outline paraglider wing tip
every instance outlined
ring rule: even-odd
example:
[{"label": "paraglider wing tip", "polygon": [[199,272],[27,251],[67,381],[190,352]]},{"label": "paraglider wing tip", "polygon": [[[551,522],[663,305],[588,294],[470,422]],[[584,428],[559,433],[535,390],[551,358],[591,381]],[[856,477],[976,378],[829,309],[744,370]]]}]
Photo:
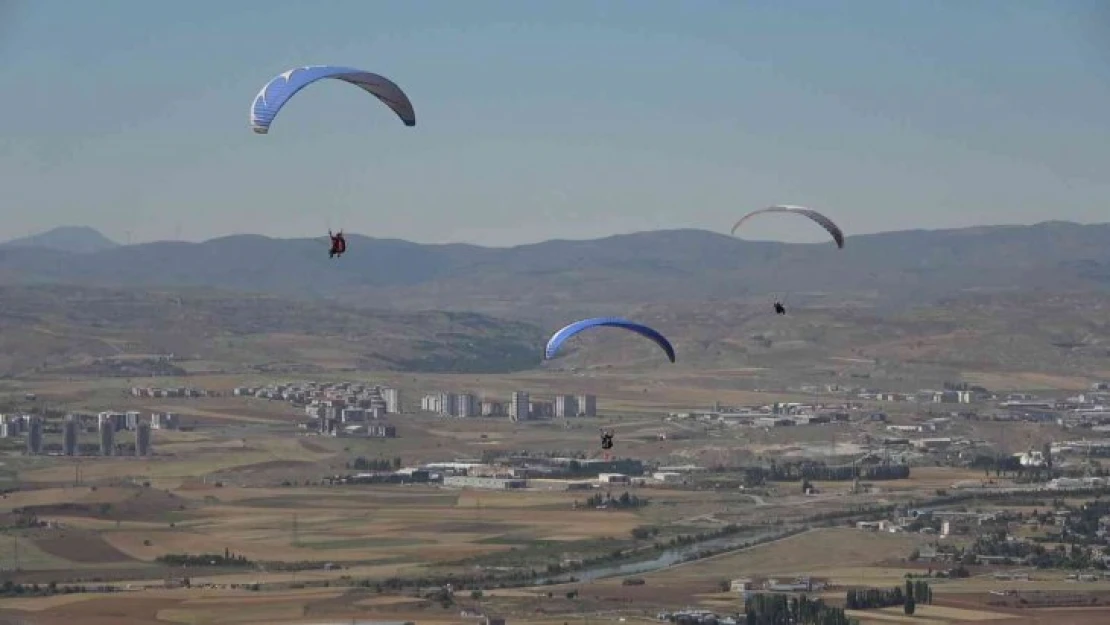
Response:
[{"label": "paraglider wing tip", "polygon": [[252,127],[252,131],[256,134],[268,134],[268,129],[264,127],[259,127],[255,126],[257,127]]},{"label": "paraglider wing tip", "polygon": [[407,127],[413,127],[417,124],[415,120],[403,120],[404,125]]}]

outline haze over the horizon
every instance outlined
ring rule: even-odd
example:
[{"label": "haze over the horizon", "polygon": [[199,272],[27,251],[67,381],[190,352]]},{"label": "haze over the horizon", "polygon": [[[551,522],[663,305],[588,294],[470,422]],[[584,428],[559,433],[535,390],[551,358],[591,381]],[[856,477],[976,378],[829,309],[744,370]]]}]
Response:
[{"label": "haze over the horizon", "polygon": [[[433,243],[459,241],[498,246],[556,238],[593,238],[621,232],[686,227],[725,231],[742,211],[777,202],[808,204],[827,212],[850,233],[1060,220],[1087,222],[1110,220],[1110,127],[1110,9],[1098,0],[984,2],[863,0],[846,3],[628,0],[624,2],[521,3],[509,0],[289,3],[201,0],[183,5],[121,0],[0,2],[0,78],[6,89],[0,128],[0,185],[4,189],[0,240],[71,224],[90,225],[116,240],[205,239],[241,231],[280,237],[318,236],[327,228]],[[347,84],[314,84],[284,108],[267,137],[252,134],[246,110],[261,84],[287,67],[316,63],[352,65],[394,78],[414,99],[418,126],[406,129],[384,106]],[[821,239],[822,232],[789,220],[769,219],[750,228],[749,237],[801,241]]]}]

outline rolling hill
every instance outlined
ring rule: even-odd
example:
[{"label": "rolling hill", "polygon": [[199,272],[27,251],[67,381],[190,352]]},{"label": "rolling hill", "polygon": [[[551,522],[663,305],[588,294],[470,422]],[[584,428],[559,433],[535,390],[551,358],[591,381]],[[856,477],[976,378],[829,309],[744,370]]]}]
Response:
[{"label": "rolling hill", "polygon": [[[434,245],[351,236],[349,254],[329,261],[323,242],[242,235],[196,243],[162,242],[80,252],[25,244],[0,246],[0,373],[115,366],[122,355],[171,353],[201,366],[240,370],[316,368],[433,371],[508,371],[538,367],[561,369],[617,366],[644,371],[761,368],[808,379],[825,374],[887,380],[951,379],[964,373],[1021,372],[1097,378],[1110,377],[1110,226],[1049,222],[1035,225],[899,232],[851,237],[842,252],[829,244],[797,245],[743,241],[715,233],[693,230],[648,232],[583,241],[553,241],[510,248]],[[616,313],[649,323],[671,337],[679,353],[679,364],[671,367],[650,345],[619,332],[596,332],[575,339],[555,362],[539,361],[544,334],[577,317]],[[785,297],[790,313],[786,318],[770,315],[770,297]]]},{"label": "rolling hill", "polygon": [[194,370],[277,371],[336,369],[485,372],[505,372],[534,366],[539,363],[542,337],[539,329],[524,323],[500,320],[476,313],[383,311],[345,307],[328,302],[291,301],[263,295],[232,294],[206,290],[152,291],[65,286],[0,286],[0,377],[28,373],[51,374],[158,375]]},{"label": "rolling hill", "polygon": [[0,248],[31,248],[46,249],[65,252],[83,253],[104,251],[119,247],[119,244],[109,239],[96,230],[86,226],[61,226],[39,234],[14,239],[0,245]]},{"label": "rolling hill", "polygon": [[981,227],[953,230],[895,232],[851,237],[841,252],[829,244],[797,245],[744,241],[721,234],[696,230],[646,232],[581,241],[553,241],[507,248],[490,248],[468,245],[422,245],[405,241],[349,236],[350,252],[338,261],[328,259],[319,239],[280,240],[253,235],[228,236],[199,243],[165,242],[123,246],[83,253],[21,247],[0,249],[0,284],[58,283],[123,287],[206,287],[312,299],[325,298],[374,307],[467,310],[552,323],[575,316],[620,312],[632,305],[699,300],[730,300],[788,294],[795,303],[858,302],[873,306],[924,304],[962,291],[1040,289],[1110,291],[1110,224],[1084,225],[1062,222],[1048,222],[1030,226]]}]

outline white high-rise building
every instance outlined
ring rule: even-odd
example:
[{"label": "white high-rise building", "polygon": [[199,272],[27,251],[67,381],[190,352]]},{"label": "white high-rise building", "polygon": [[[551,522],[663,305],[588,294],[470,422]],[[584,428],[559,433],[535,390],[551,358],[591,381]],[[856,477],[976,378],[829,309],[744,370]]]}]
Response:
[{"label": "white high-rise building", "polygon": [[578,416],[589,417],[596,417],[597,412],[596,405],[596,396],[589,394],[581,394],[577,396],[577,412]]},{"label": "white high-rise building", "polygon": [[381,393],[386,403],[386,412],[390,414],[400,414],[402,410],[400,394],[399,390],[395,388],[383,387]]},{"label": "white high-rise building", "polygon": [[577,401],[577,397],[572,395],[556,395],[554,402],[554,416],[558,418],[565,418],[578,416]]},{"label": "white high-rise building", "polygon": [[423,395],[421,402],[421,410],[425,412],[440,414],[442,410],[441,394],[437,393]]},{"label": "white high-rise building", "polygon": [[469,393],[460,393],[456,399],[456,416],[461,417],[474,417],[479,416],[479,404],[476,396]]},{"label": "white high-rise building", "polygon": [[512,393],[510,402],[509,415],[510,419],[514,421],[524,421],[529,419],[530,414],[529,410],[530,404],[529,393],[521,391],[516,391]]},{"label": "white high-rise building", "polygon": [[458,416],[458,395],[454,393],[443,393],[441,397],[441,410],[440,414],[447,416]]}]

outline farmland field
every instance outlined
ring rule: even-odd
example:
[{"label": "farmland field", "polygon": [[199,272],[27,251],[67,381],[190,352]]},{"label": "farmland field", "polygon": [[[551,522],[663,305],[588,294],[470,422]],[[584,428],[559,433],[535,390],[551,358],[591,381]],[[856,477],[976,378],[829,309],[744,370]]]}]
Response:
[{"label": "farmland field", "polygon": [[[751,491],[682,485],[618,485],[589,492],[566,491],[566,481],[536,477],[524,491],[457,489],[431,484],[332,486],[325,478],[350,472],[356,458],[413,464],[479,457],[488,451],[595,455],[597,427],[614,429],[623,455],[664,464],[723,464],[805,456],[825,447],[856,455],[867,452],[866,429],[856,424],[802,429],[727,428],[667,417],[664,412],[718,400],[763,402],[790,396],[720,388],[728,372],[693,374],[653,375],[647,382],[625,374],[577,376],[572,388],[606,392],[606,411],[598,418],[528,424],[489,419],[450,420],[410,414],[396,419],[398,439],[312,437],[296,427],[304,418],[284,402],[228,397],[157,400],[126,398],[119,380],[102,384],[45,382],[36,389],[58,405],[106,405],[177,412],[190,426],[188,431],[157,431],[152,458],[7,456],[3,466],[22,486],[0,498],[0,514],[31,514],[47,526],[8,530],[9,540],[0,540],[0,560],[20,566],[2,575],[29,583],[105,581],[134,592],[0,598],[0,617],[34,618],[33,623],[311,623],[352,617],[457,624],[460,606],[512,615],[514,622],[556,625],[589,614],[590,621],[654,618],[654,611],[692,604],[728,614],[741,608],[736,594],[720,592],[721,583],[739,577],[818,577],[837,587],[892,587],[917,569],[904,561],[909,553],[936,540],[923,534],[865,532],[845,527],[817,527],[791,537],[637,575],[644,585],[623,585],[624,576],[538,588],[484,588],[479,600],[458,592],[451,610],[417,593],[374,590],[380,580],[548,565],[720,529],[729,523],[803,524],[813,514],[844,513],[858,506],[913,501],[964,483],[985,483],[982,470],[918,465],[908,479],[875,482],[871,491],[855,492],[852,482],[814,481],[818,494],[802,495],[797,484],[782,483]],[[916,620],[929,623],[970,622],[1023,623],[1034,611],[987,605],[989,597],[1014,585],[982,574],[957,582],[934,580],[938,603],[920,607]],[[422,376],[418,381],[394,379],[403,388],[476,390],[497,395],[522,387],[541,393],[566,389],[569,373],[498,376]],[[594,509],[580,505],[591,494],[626,490],[651,501],[641,509]],[[159,558],[186,554],[244,558],[245,565],[167,566]],[[862,623],[902,623],[906,618],[897,609],[857,613]],[[1061,593],[1075,586],[1058,574],[1027,582],[1028,587]],[[187,382],[227,391],[241,383],[211,375]],[[1023,443],[1040,435],[1035,427],[1018,426],[1007,433]],[[843,590],[828,590],[820,594],[834,603],[843,602]],[[636,543],[633,532],[655,531],[659,537]],[[191,588],[163,588],[188,576]],[[316,566],[294,571],[287,564],[304,562]],[[1013,485],[1010,479],[991,476],[996,485]],[[1107,588],[1099,581],[1083,587],[1092,591]],[[258,593],[235,587],[259,585]]]}]

